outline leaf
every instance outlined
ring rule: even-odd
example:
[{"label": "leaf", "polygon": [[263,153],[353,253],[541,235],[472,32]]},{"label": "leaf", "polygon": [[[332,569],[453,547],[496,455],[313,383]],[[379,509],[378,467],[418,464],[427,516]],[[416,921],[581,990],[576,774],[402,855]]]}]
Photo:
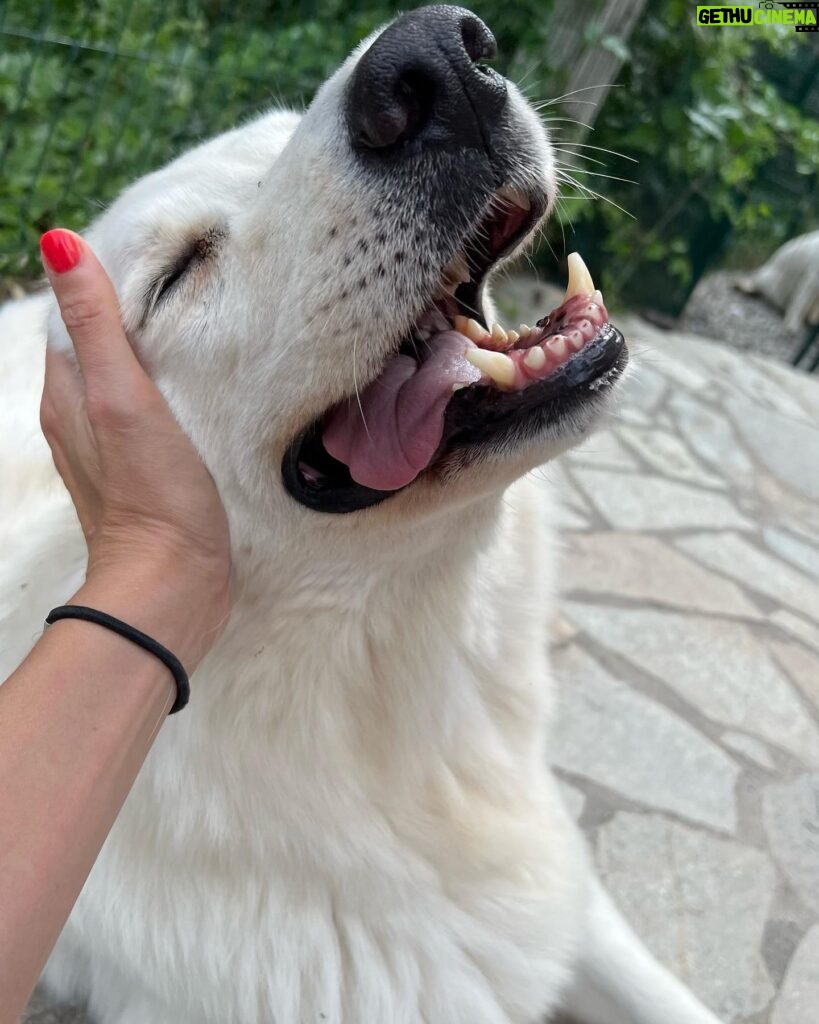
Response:
[{"label": "leaf", "polygon": [[599,41],[599,47],[613,54],[622,62],[626,62],[630,60],[631,54],[629,47],[623,39],[615,35],[606,35]]}]

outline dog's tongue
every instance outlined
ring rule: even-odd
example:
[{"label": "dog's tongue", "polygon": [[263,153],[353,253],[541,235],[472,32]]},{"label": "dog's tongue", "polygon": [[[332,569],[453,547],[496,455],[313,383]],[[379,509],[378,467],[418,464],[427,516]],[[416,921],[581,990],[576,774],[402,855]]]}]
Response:
[{"label": "dog's tongue", "polygon": [[456,384],[466,385],[480,380],[481,372],[464,358],[465,349],[475,346],[465,336],[450,329],[433,336],[427,343],[432,351],[420,365],[411,356],[399,355],[389,361],[380,376],[360,394],[360,403],[354,398],[344,401],[332,411],[324,429],[323,445],[331,456],[347,465],[353,480],[361,485],[380,490],[396,490],[408,484],[430,463],[442,440],[445,410]]}]

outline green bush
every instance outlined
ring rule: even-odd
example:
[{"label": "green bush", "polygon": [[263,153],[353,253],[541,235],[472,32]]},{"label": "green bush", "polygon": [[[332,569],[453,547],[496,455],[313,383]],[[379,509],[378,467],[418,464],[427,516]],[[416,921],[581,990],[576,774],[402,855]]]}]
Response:
[{"label": "green bush", "polygon": [[[678,311],[697,277],[716,262],[756,264],[788,238],[819,225],[817,186],[819,179],[819,57],[807,39],[782,26],[782,31],[697,28],[688,0],[669,0],[647,8],[630,41],[619,87],[613,91],[587,142],[638,158],[637,166],[604,155],[607,167],[584,163],[593,170],[638,180],[639,186],[578,174],[578,180],[605,194],[609,201],[569,203],[567,208],[590,266],[611,298],[672,313]],[[814,113],[808,114],[805,101],[811,89]],[[580,150],[591,157],[601,156],[598,150]],[[551,241],[561,236],[553,227]]]}]

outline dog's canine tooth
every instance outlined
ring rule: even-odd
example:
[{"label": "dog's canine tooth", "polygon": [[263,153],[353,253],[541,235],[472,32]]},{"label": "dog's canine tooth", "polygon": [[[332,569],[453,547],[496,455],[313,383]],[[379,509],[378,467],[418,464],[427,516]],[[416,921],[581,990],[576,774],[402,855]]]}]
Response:
[{"label": "dog's canine tooth", "polygon": [[453,280],[445,276],[438,285],[436,290],[431,297],[435,300],[442,299],[447,299],[453,297],[456,290],[459,284],[458,280]]},{"label": "dog's canine tooth", "polygon": [[525,194],[509,186],[504,186],[496,192],[496,196],[511,203],[521,209],[527,211],[531,209],[531,201]]},{"label": "dog's canine tooth", "polygon": [[444,278],[451,282],[462,283],[468,282],[471,278],[470,272],[465,259],[462,253],[457,253],[450,261],[444,269],[443,274]]},{"label": "dog's canine tooth", "polygon": [[528,350],[526,355],[523,360],[525,365],[530,369],[536,371],[542,369],[546,362],[546,355],[542,348],[538,346],[534,346]]},{"label": "dog's canine tooth", "polygon": [[596,291],[591,275],[579,253],[575,252],[568,255],[568,283],[566,292],[563,299],[563,304],[577,295],[591,295]]},{"label": "dog's canine tooth", "polygon": [[484,374],[503,387],[511,387],[515,380],[515,365],[511,358],[502,353],[478,348],[471,348],[466,351],[465,356],[467,360]]}]

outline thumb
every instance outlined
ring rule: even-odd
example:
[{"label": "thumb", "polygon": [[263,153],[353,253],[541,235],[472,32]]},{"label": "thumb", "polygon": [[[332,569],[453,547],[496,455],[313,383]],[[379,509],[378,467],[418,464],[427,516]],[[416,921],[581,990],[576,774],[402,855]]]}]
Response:
[{"label": "thumb", "polygon": [[117,296],[106,272],[90,248],[78,234],[62,229],[55,229],[44,234],[40,241],[42,259],[88,390],[114,395],[143,373],[122,326]]}]

